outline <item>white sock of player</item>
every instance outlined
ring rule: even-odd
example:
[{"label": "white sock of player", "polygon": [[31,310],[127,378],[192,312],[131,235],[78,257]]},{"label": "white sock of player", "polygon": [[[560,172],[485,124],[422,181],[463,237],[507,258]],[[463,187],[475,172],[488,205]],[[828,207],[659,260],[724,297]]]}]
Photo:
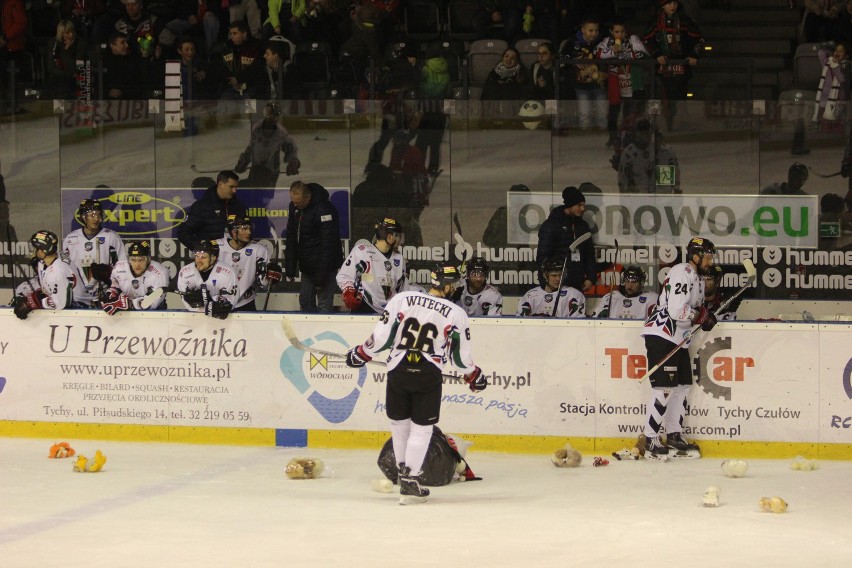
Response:
[{"label": "white sock of player", "polygon": [[685,401],[692,385],[679,385],[673,389],[668,399],[668,405],[669,411],[664,417],[664,421],[663,425],[667,433],[676,433],[681,432],[683,419],[686,410]]},{"label": "white sock of player", "polygon": [[648,405],[646,424],[644,430],[644,435],[651,438],[655,438],[659,433],[669,400],[670,395],[661,389],[651,388],[651,396]]},{"label": "white sock of player", "polygon": [[412,423],[409,418],[404,420],[391,420],[392,446],[393,444],[394,453],[397,463],[404,462],[407,450],[407,444]]},{"label": "white sock of player", "polygon": [[421,473],[421,469],[424,462],[433,431],[433,425],[420,425],[412,423],[405,457],[405,463],[411,470],[412,474],[417,474]]}]

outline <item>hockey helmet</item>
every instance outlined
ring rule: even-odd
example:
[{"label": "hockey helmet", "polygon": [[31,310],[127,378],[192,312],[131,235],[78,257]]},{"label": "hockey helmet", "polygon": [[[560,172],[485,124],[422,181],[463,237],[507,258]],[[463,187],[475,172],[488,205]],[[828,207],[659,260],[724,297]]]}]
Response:
[{"label": "hockey helmet", "polygon": [[472,258],[467,263],[467,268],[466,266],[467,274],[469,275],[474,272],[479,272],[483,274],[487,277],[489,273],[489,268],[487,263],[483,257],[476,256]]},{"label": "hockey helmet", "polygon": [[553,272],[557,272],[561,273],[563,268],[564,263],[564,259],[557,256],[551,256],[544,260],[541,266],[541,271],[544,276],[548,274]]},{"label": "hockey helmet", "polygon": [[802,184],[808,179],[809,175],[809,171],[807,166],[801,163],[797,162],[791,165],[788,170],[788,181],[791,181],[795,178],[801,181]]},{"label": "hockey helmet", "polygon": [[226,229],[229,235],[234,229],[241,227],[247,226],[251,229],[253,225],[252,219],[245,215],[239,215],[232,214],[228,216],[226,222]]},{"label": "hockey helmet", "polygon": [[376,223],[374,227],[376,239],[385,240],[389,233],[393,233],[398,236],[403,232],[403,227],[395,218],[386,217]]},{"label": "hockey helmet", "polygon": [[[631,265],[624,268],[621,272],[621,286],[620,291],[626,296],[631,297],[637,295],[642,292],[646,276],[645,272],[639,266]],[[629,296],[626,292],[624,284],[628,282],[634,282],[638,283],[638,287],[636,291]]]},{"label": "hockey helmet", "polygon": [[264,107],[263,114],[265,119],[277,119],[282,113],[280,103],[272,101],[267,103]]},{"label": "hockey helmet", "polygon": [[460,273],[457,266],[441,263],[432,268],[430,276],[431,284],[433,288],[442,289],[444,286],[454,284],[460,280]]},{"label": "hockey helmet", "polygon": [[208,253],[210,257],[218,257],[220,249],[218,243],[214,240],[209,240],[205,239],[200,241],[199,244],[194,247],[193,252],[194,254],[203,253]]},{"label": "hockey helmet", "polygon": [[718,283],[721,282],[723,275],[723,271],[721,266],[715,264],[709,268],[709,274],[702,276],[706,280],[714,280]]},{"label": "hockey helmet", "polygon": [[103,217],[103,208],[100,202],[97,200],[89,198],[82,200],[77,210],[76,215],[79,220],[83,220],[89,212],[99,212]]},{"label": "hockey helmet", "polygon": [[35,249],[44,251],[46,255],[56,254],[58,249],[58,238],[56,234],[50,231],[45,230],[41,230],[32,235],[30,242],[31,246]]},{"label": "hockey helmet", "polygon": [[716,251],[715,246],[711,240],[700,237],[692,237],[687,245],[687,259],[691,259],[693,255],[698,255],[702,257],[707,254],[715,255]]},{"label": "hockey helmet", "polygon": [[149,241],[132,241],[128,246],[126,250],[128,257],[133,257],[138,256],[151,258],[151,249]]}]

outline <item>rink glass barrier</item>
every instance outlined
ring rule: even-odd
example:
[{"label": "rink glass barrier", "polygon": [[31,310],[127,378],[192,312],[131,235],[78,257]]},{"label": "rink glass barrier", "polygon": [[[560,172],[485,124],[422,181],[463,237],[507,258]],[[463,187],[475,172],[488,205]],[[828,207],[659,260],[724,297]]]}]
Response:
[{"label": "rink glass barrier", "polygon": [[[124,312],[112,317],[94,310],[36,311],[25,321],[17,320],[9,310],[0,310],[0,435],[65,439],[113,439],[205,443],[378,449],[388,437],[384,403],[386,368],[372,364],[359,369],[348,368],[342,359],[299,351],[284,337],[280,314],[233,314],[225,321],[185,312]],[[649,386],[642,378],[647,368],[640,321],[554,320],[508,318],[472,318],[473,355],[488,381],[486,390],[472,394],[461,378],[444,380],[441,427],[474,442],[477,450],[549,454],[568,440],[580,451],[607,453],[632,446],[645,424]],[[700,444],[705,456],[787,458],[798,454],[825,459],[849,459],[852,454],[852,360],[848,349],[851,324],[723,322],[708,333],[699,333],[691,347],[696,383],[689,395],[683,433]],[[289,314],[293,330],[305,345],[340,354],[367,338],[376,319],[364,316],[308,316]]]},{"label": "rink glass barrier", "polygon": [[[283,161],[275,187],[253,187],[246,171],[238,194],[255,220],[255,237],[264,240],[274,257],[283,258],[289,187],[296,180],[319,183],[328,188],[341,214],[342,245],[347,252],[359,238],[371,239],[375,221],[389,214],[405,226],[404,252],[413,282],[424,284],[431,264],[482,255],[490,263],[490,280],[508,297],[518,297],[535,284],[537,231],[551,208],[560,205],[562,188],[572,185],[584,191],[599,264],[640,265],[648,275],[647,288],[658,289],[670,264],[681,260],[685,243],[696,233],[716,241],[727,287],[740,285],[743,258],[754,260],[760,274],[749,299],[849,301],[852,297],[852,222],[848,209],[826,194],[846,195],[849,181],[838,173],[847,137],[844,122],[812,122],[814,100],[805,96],[783,101],[678,101],[672,124],[666,102],[648,100],[644,110],[654,136],[641,177],[649,181],[635,193],[621,192],[607,131],[594,124],[585,130],[579,101],[490,101],[451,99],[440,101],[303,100],[279,102],[282,112],[279,122],[296,141],[301,168],[297,175],[288,176]],[[27,264],[29,235],[45,227],[63,236],[78,226],[73,212],[84,197],[99,199],[107,212],[106,226],[118,231],[124,239],[151,239],[155,256],[174,274],[190,257],[174,236],[191,203],[211,184],[218,170],[235,168],[268,101],[186,101],[177,108],[162,100],[80,102],[46,100],[19,102],[19,113],[0,117],[5,142],[0,149],[0,165],[6,188],[2,232],[2,286],[10,295],[12,286],[32,274]],[[758,196],[762,188],[786,181],[788,168],[797,161],[810,168],[804,196]],[[600,296],[619,283],[611,271],[602,273],[596,292]],[[281,284],[276,293],[295,291],[298,283]],[[630,122],[621,114],[619,126]]]}]

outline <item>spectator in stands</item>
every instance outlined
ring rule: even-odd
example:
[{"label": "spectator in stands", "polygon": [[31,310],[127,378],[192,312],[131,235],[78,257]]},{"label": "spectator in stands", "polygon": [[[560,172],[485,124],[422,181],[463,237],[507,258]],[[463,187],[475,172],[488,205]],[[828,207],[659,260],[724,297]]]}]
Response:
[{"label": "spectator in stands", "polygon": [[179,43],[177,52],[180,59],[182,94],[184,101],[195,100],[207,100],[217,95],[218,87],[215,83],[215,79],[210,71],[208,62],[198,55],[195,41],[190,37],[184,37]]},{"label": "spectator in stands", "polygon": [[852,0],[847,0],[839,13],[833,35],[833,39],[836,43],[845,42],[848,44],[852,43]]},{"label": "spectator in stands", "polygon": [[246,212],[245,206],[236,196],[236,190],[239,183],[239,175],[232,171],[225,170],[218,173],[215,185],[208,188],[204,195],[190,206],[185,219],[177,228],[176,235],[182,244],[190,250],[203,240],[216,240],[225,236],[226,221],[229,215],[245,216]]},{"label": "spectator in stands", "polygon": [[531,72],[532,94],[533,98],[542,101],[555,99],[556,71],[555,63],[556,59],[556,50],[553,43],[547,41],[540,44],[537,49],[537,61],[533,64]]},{"label": "spectator in stands", "polygon": [[262,27],[262,36],[264,41],[277,34],[285,37],[297,45],[304,40],[301,20],[305,17],[307,6],[306,0],[268,0],[268,16],[265,20]]},{"label": "spectator in stands", "polygon": [[61,14],[64,19],[70,19],[76,28],[78,35],[83,37],[88,40],[91,35],[94,24],[104,13],[106,9],[104,0],[63,0],[61,8]]},{"label": "spectator in stands", "polygon": [[804,0],[804,14],[802,24],[802,32],[805,43],[819,42],[823,39],[830,39],[833,37],[835,28],[842,8],[843,0]]},{"label": "spectator in stands", "polygon": [[[26,35],[28,20],[22,0],[0,0],[0,73],[6,74],[7,65],[10,61],[17,60],[25,51],[27,46]],[[6,101],[10,99],[14,94],[7,91],[7,74],[0,83],[0,114],[4,114]]]},{"label": "spectator in stands", "polygon": [[126,9],[123,0],[105,0],[105,10],[95,20],[91,30],[90,43],[93,45],[100,45],[108,41],[108,37],[115,29],[116,22],[126,13]]},{"label": "spectator in stands", "polygon": [[812,121],[817,122],[821,119],[834,122],[844,120],[849,97],[849,89],[847,79],[849,75],[848,44],[839,42],[834,49],[832,55],[830,49],[820,49],[817,55],[822,66],[822,73],[816,97],[816,106]]},{"label": "spectator in stands", "polygon": [[352,30],[350,36],[341,46],[341,58],[349,58],[356,67],[356,77],[363,77],[363,73],[357,73],[358,68],[362,71],[368,67],[368,58],[371,58],[376,65],[381,65],[383,47],[376,29],[380,16],[378,9],[372,3],[365,3],[352,12],[351,18],[352,24]]},{"label": "spectator in stands", "polygon": [[175,8],[175,18],[166,23],[166,28],[171,29],[180,39],[187,36],[204,38],[205,53],[209,53],[218,38],[220,27],[220,22],[215,12],[208,7],[208,0],[177,0]]},{"label": "spectator in stands", "polygon": [[515,0],[481,0],[477,2],[480,8],[473,17],[472,26],[478,39],[488,38],[493,26],[497,27],[502,26],[501,38],[506,40],[509,44],[513,44],[520,32],[521,13]]},{"label": "spectator in stands", "polygon": [[436,52],[428,52],[421,72],[419,93],[420,97],[419,103],[423,113],[415,144],[425,160],[428,154],[427,172],[434,177],[440,171],[440,150],[446,124],[446,115],[442,112],[443,100],[448,94],[450,78],[448,64],[445,58]]},{"label": "spectator in stands", "polygon": [[655,19],[644,34],[643,40],[650,54],[658,62],[657,74],[662,86],[664,101],[663,113],[667,129],[671,131],[676,113],[676,101],[686,99],[688,83],[691,77],[691,69],[696,65],[704,46],[703,36],[697,25],[687,16],[680,12],[678,0],[660,0],[660,6]]},{"label": "spectator in stands", "polygon": [[262,100],[281,100],[290,99],[293,93],[292,85],[288,82],[289,58],[289,45],[282,36],[274,36],[267,42],[263,57],[265,64],[263,68],[264,72],[258,82],[252,97]]},{"label": "spectator in stands", "polygon": [[150,59],[154,57],[154,53],[162,26],[157,17],[145,10],[142,0],[122,0],[125,5],[125,14],[119,18],[115,25],[117,31],[126,35],[132,54],[138,55],[143,59]]},{"label": "spectator in stands", "polygon": [[49,47],[50,60],[47,69],[47,87],[52,97],[57,99],[70,100],[76,97],[76,61],[88,58],[88,41],[79,35],[72,20],[64,19],[58,23],[55,39],[51,40]]},{"label": "spectator in stands", "polygon": [[636,127],[631,143],[626,146],[620,157],[618,172],[618,185],[621,193],[656,193],[661,194],[670,193],[681,194],[679,162],[676,153],[669,147],[663,144],[663,134],[652,126],[649,120],[643,117],[636,121]]},{"label": "spectator in stands", "polygon": [[501,59],[488,75],[481,96],[482,100],[521,100],[526,98],[527,90],[529,83],[529,76],[528,71],[522,64],[519,53],[515,48],[509,47],[503,52]]},{"label": "spectator in stands", "polygon": [[808,169],[804,164],[796,162],[789,167],[787,181],[770,185],[765,188],[761,191],[761,195],[809,195],[802,189],[809,176]]},{"label": "spectator in stands", "polygon": [[221,0],[221,6],[227,9],[229,16],[229,21],[231,25],[238,21],[246,22],[246,30],[254,39],[259,40],[262,38],[262,24],[263,20],[259,2],[264,0]]},{"label": "spectator in stands", "polygon": [[108,39],[108,45],[103,57],[103,67],[102,71],[103,81],[103,96],[108,99],[134,100],[147,99],[150,79],[148,67],[139,55],[131,53],[127,36],[123,33],[117,31],[112,33]]},{"label": "spectator in stands", "polygon": [[620,64],[607,66],[607,94],[609,105],[607,128],[609,135],[607,146],[612,146],[616,143],[619,114],[623,106],[625,115],[643,111],[639,108],[645,97],[645,74],[643,65],[631,65],[632,61],[649,57],[647,50],[639,37],[628,32],[623,20],[617,19],[611,24],[609,36],[597,46],[597,59],[618,59]]},{"label": "spectator in stands", "polygon": [[218,64],[220,68],[220,75],[224,77],[226,84],[220,95],[221,99],[236,100],[248,98],[253,91],[257,82],[263,75],[263,52],[260,42],[251,36],[248,25],[243,21],[232,21],[229,26],[228,36],[229,40],[222,55],[218,58]]},{"label": "spectator in stands", "polygon": [[[607,128],[607,94],[603,87],[607,79],[607,75],[596,64],[574,64],[574,87],[577,104],[579,127],[584,130],[594,127],[603,130]],[[596,50],[600,36],[599,30],[600,26],[598,21],[592,18],[586,18],[573,36],[566,41],[565,54],[572,59],[588,59],[595,58],[597,54]]]}]

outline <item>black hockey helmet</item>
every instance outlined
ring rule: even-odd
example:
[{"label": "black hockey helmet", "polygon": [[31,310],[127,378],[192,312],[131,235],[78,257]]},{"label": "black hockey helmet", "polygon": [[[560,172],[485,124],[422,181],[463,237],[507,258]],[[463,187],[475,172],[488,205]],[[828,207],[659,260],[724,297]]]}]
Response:
[{"label": "black hockey helmet", "polygon": [[150,258],[151,256],[151,249],[149,241],[139,240],[141,241],[133,241],[128,244],[126,251],[128,257],[137,256],[147,257]]},{"label": "black hockey helmet", "polygon": [[709,268],[709,273],[703,277],[706,279],[711,279],[716,280],[717,284],[720,282],[723,276],[723,271],[720,265],[715,264]]},{"label": "black hockey helmet", "polygon": [[799,162],[795,162],[789,167],[788,172],[788,180],[791,180],[795,177],[801,180],[802,183],[808,179],[809,175],[809,171],[807,166]]},{"label": "black hockey helmet", "polygon": [[47,255],[56,254],[58,249],[58,238],[56,234],[47,230],[41,230],[32,235],[30,242],[31,246],[35,249],[43,250]]},{"label": "black hockey helmet", "polygon": [[385,217],[374,225],[376,239],[384,240],[390,232],[398,235],[403,232],[403,227],[395,218]]},{"label": "black hockey helmet", "polygon": [[279,103],[274,101],[269,101],[264,107],[263,114],[266,119],[277,119],[282,115],[281,107]]},{"label": "black hockey helmet", "polygon": [[193,253],[205,252],[209,254],[211,258],[214,257],[218,257],[220,249],[218,243],[214,240],[209,240],[205,239],[200,241],[198,245],[193,248]]},{"label": "black hockey helmet", "polygon": [[442,289],[445,285],[457,283],[461,277],[459,270],[456,266],[447,264],[440,263],[432,268],[430,275],[431,284],[433,288]]},{"label": "black hockey helmet", "polygon": [[551,256],[544,260],[541,266],[541,272],[545,277],[548,273],[555,272],[562,272],[563,267],[564,263],[564,259],[557,256]]},{"label": "black hockey helmet", "polygon": [[76,215],[79,220],[84,219],[87,214],[94,211],[100,212],[103,216],[103,208],[100,202],[97,200],[89,198],[82,200],[77,210]]},{"label": "black hockey helmet", "polygon": [[486,260],[482,257],[477,256],[470,259],[467,263],[466,270],[468,275],[474,272],[482,272],[487,277],[489,273],[489,268]]},{"label": "black hockey helmet", "polygon": [[700,237],[692,237],[687,245],[687,259],[691,259],[693,255],[698,255],[702,257],[707,254],[715,255],[716,251],[715,246],[711,240]]},{"label": "black hockey helmet", "polygon": [[252,229],[253,223],[251,218],[245,215],[238,215],[232,214],[228,216],[226,222],[226,229],[229,235],[234,229],[240,227],[247,226]]},{"label": "black hockey helmet", "polygon": [[641,267],[634,265],[629,265],[621,271],[621,285],[620,290],[622,294],[627,295],[624,287],[624,283],[629,282],[639,282],[639,287],[637,293],[641,293],[643,288],[646,277],[646,274]]}]

